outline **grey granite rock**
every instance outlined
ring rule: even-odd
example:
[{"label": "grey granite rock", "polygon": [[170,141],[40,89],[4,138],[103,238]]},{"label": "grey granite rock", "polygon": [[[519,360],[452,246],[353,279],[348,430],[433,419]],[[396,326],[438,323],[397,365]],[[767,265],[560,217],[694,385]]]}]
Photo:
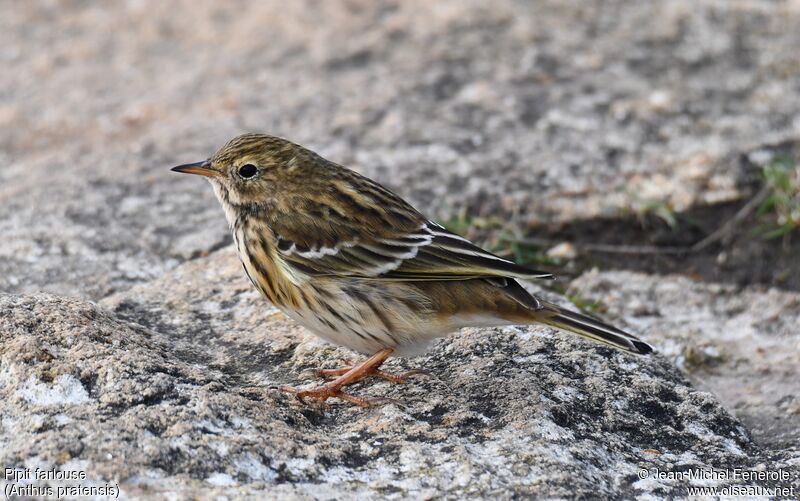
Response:
[{"label": "grey granite rock", "polygon": [[[797,489],[798,457],[758,447],[745,429],[711,394],[694,389],[663,355],[638,358],[543,328],[470,329],[443,341],[424,357],[390,362],[394,370],[423,367],[434,374],[399,387],[375,381],[357,387],[359,394],[388,397],[398,401],[368,411],[345,405],[303,405],[274,389],[274,385],[314,382],[302,371],[333,364],[350,354],[326,345],[285,319],[249,289],[229,248],[183,265],[155,282],[103,300],[102,305],[45,294],[0,297],[0,409],[2,418],[0,463],[8,467],[35,467],[85,471],[90,481],[118,483],[129,498],[174,494],[180,499],[215,495],[330,499],[355,495],[401,498],[464,497],[684,496],[686,485],[725,485],[739,483]],[[783,470],[794,476],[792,481],[764,482],[718,481],[681,482],[662,478],[638,478],[641,468],[671,472],[695,468]]]},{"label": "grey granite rock", "polygon": [[577,293],[587,301],[596,301],[608,308],[610,312],[625,319],[632,329],[659,343],[662,354],[672,359],[698,387],[713,392],[747,425],[758,442],[776,449],[792,449],[800,457],[800,383],[797,378],[800,361],[800,294],[757,286],[743,288],[729,285],[707,284],[676,276],[656,277],[628,272],[594,272],[584,274],[570,284],[573,293]]}]

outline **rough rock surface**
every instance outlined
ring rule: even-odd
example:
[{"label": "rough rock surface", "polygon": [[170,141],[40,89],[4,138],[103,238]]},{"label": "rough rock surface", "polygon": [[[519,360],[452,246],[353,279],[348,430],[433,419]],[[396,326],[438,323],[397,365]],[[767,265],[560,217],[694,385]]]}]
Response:
[{"label": "rough rock surface", "polygon": [[[2,421],[0,462],[7,465],[84,470],[94,482],[116,481],[129,497],[178,491],[180,497],[213,493],[330,498],[352,494],[404,498],[484,496],[554,496],[685,495],[686,482],[638,478],[642,468],[678,471],[689,468],[782,469],[796,476],[798,457],[764,450],[754,443],[745,428],[709,393],[693,389],[667,358],[632,356],[541,328],[470,329],[441,342],[425,357],[391,363],[394,370],[423,366],[435,374],[400,387],[374,382],[358,389],[361,394],[391,397],[399,402],[366,411],[346,405],[304,406],[271,387],[301,381],[303,370],[333,364],[348,353],[327,347],[273,311],[250,290],[230,249],[185,264],[156,282],[104,300],[101,305],[44,294],[0,297],[0,406]],[[792,486],[792,482],[755,482],[759,485]],[[724,485],[729,482],[696,482],[700,485]]]},{"label": "rough rock surface", "polygon": [[658,343],[662,354],[673,359],[698,387],[713,392],[746,424],[758,442],[773,448],[790,448],[800,458],[800,383],[798,379],[800,354],[800,294],[755,286],[744,288],[727,285],[697,283],[685,277],[651,277],[629,272],[585,273],[570,284],[572,289],[588,300],[598,301],[614,315],[624,318],[631,328]]}]

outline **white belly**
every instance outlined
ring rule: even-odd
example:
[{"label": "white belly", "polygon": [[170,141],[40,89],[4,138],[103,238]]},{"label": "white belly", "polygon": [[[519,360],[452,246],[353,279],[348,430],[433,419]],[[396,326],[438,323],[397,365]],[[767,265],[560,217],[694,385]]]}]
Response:
[{"label": "white belly", "polygon": [[[334,290],[329,300],[320,296],[319,301],[328,303],[329,308],[321,304],[305,308],[283,310],[285,314],[326,341],[365,354],[373,354],[385,348],[393,348],[400,356],[409,356],[423,353],[432,340],[446,335],[462,326],[449,322],[444,324],[431,320],[436,317],[426,310],[424,298],[411,286],[397,287],[387,287],[379,282],[356,282],[343,280],[338,283],[327,283],[329,290]],[[358,294],[347,293],[357,287]]]}]

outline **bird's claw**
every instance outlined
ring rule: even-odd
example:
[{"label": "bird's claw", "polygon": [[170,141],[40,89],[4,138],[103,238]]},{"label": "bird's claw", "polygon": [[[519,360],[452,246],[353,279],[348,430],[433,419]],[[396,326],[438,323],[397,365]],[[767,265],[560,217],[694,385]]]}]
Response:
[{"label": "bird's claw", "polygon": [[302,389],[285,386],[277,388],[282,392],[294,394],[295,398],[302,403],[306,404],[305,398],[310,398],[318,400],[324,403],[330,398],[337,398],[362,407],[372,407],[395,402],[391,399],[387,398],[373,398],[359,397],[345,392],[338,388],[327,385],[323,385],[316,388],[308,389]]}]

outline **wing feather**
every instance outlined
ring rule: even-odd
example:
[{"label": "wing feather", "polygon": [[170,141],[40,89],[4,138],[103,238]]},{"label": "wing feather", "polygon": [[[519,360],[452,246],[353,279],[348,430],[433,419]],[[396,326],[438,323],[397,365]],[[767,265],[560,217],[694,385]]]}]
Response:
[{"label": "wing feather", "polygon": [[344,241],[331,245],[300,245],[279,234],[277,249],[285,263],[313,276],[343,276],[356,278],[380,280],[460,280],[495,277],[534,278],[552,278],[551,274],[519,265],[482,249],[461,236],[451,233],[435,223],[426,222],[413,231],[382,236],[370,235],[357,235],[352,240]]}]

